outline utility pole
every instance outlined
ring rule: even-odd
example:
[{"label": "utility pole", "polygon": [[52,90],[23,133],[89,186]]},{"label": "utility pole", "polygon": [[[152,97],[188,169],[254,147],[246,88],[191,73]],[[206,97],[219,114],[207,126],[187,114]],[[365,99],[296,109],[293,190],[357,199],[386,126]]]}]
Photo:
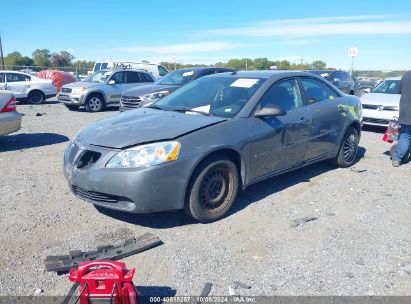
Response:
[{"label": "utility pole", "polygon": [[301,60],[300,63],[301,67],[303,65],[303,61],[304,57],[302,56],[300,60]]},{"label": "utility pole", "polygon": [[246,57],[246,72],[248,69],[248,59]]},{"label": "utility pole", "polygon": [[1,36],[0,37],[0,55],[2,67],[2,70],[5,70],[4,60],[3,53],[2,45]]}]

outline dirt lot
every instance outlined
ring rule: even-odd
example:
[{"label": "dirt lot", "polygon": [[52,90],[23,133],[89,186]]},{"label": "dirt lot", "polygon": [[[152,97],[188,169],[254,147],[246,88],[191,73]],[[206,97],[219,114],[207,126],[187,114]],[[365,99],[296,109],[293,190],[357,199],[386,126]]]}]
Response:
[{"label": "dirt lot", "polygon": [[[115,110],[97,114],[69,111],[62,105],[51,103],[42,106],[20,105],[17,109],[24,114],[23,127],[17,134],[0,137],[0,228],[1,232],[0,253],[0,295],[33,295],[37,288],[42,289],[44,295],[65,295],[71,285],[65,276],[45,272],[43,262],[45,256],[63,254],[76,249],[86,250],[148,232],[158,235],[165,244],[146,252],[124,259],[128,266],[137,268],[135,281],[145,295],[198,295],[206,282],[213,282],[211,295],[228,295],[230,287],[236,294],[251,295],[411,295],[411,163],[396,169],[392,167],[387,152],[389,145],[381,141],[381,130],[370,129],[363,132],[361,143],[361,158],[352,169],[336,169],[324,162],[256,184],[242,192],[234,209],[224,220],[207,225],[195,223],[180,212],[174,212],[143,215],[132,215],[108,211],[102,212],[71,195],[62,174],[62,159],[65,146],[80,128],[97,119],[118,114]],[[312,216],[318,219],[294,227],[293,220]],[[236,285],[235,281],[250,285],[249,289]]]}]

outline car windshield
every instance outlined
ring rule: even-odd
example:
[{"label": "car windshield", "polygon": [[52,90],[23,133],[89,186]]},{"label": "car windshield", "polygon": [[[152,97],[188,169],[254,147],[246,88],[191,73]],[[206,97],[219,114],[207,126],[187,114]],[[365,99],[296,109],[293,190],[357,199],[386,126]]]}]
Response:
[{"label": "car windshield", "polygon": [[178,70],[168,74],[159,80],[158,80],[156,84],[161,85],[183,85],[189,82],[193,79],[196,72],[195,70]]},{"label": "car windshield", "polygon": [[400,90],[400,80],[385,80],[375,88],[374,89],[372,92],[373,93],[394,94],[399,94]]},{"label": "car windshield", "polygon": [[89,76],[86,80],[86,82],[102,83],[105,82],[112,73],[112,71],[99,71]]},{"label": "car windshield", "polygon": [[189,113],[211,115],[220,117],[231,118],[237,115],[265,80],[261,78],[216,77],[205,77],[192,82],[171,94],[161,99],[152,106],[161,110],[179,111]]}]

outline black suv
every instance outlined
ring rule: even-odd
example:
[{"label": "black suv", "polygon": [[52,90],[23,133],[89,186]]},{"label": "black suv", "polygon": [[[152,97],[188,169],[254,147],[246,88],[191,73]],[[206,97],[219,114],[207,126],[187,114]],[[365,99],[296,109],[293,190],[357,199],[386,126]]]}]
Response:
[{"label": "black suv", "polygon": [[169,94],[179,88],[192,81],[205,76],[215,74],[227,72],[231,72],[235,71],[232,69],[216,67],[195,67],[191,68],[180,69],[168,74],[153,84],[137,88],[133,88],[123,92],[120,101],[120,111],[130,110],[150,105],[159,99]]},{"label": "black suv", "polygon": [[355,93],[355,82],[349,73],[345,71],[339,70],[308,70],[305,72],[308,72],[313,73],[322,77],[333,84],[335,86],[340,90],[343,92],[347,94],[354,95]]}]

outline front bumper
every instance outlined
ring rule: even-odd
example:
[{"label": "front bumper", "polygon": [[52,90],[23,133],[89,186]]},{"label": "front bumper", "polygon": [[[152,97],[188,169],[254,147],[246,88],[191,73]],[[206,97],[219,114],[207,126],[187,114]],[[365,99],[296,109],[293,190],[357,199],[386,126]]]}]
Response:
[{"label": "front bumper", "polygon": [[84,105],[85,101],[85,94],[79,94],[67,93],[60,92],[57,96],[59,102],[70,105],[80,105],[78,106]]},{"label": "front bumper", "polygon": [[6,112],[4,113],[0,113],[0,135],[4,135],[12,133],[17,131],[21,128],[21,124],[22,116],[20,113],[16,112]]},{"label": "front bumper", "polygon": [[399,117],[399,111],[388,110],[384,110],[380,111],[375,109],[363,109],[362,112],[363,120],[363,124],[365,125],[382,126],[388,126],[389,122]]},{"label": "front bumper", "polygon": [[[106,168],[105,165],[119,150],[90,146],[86,146],[71,143],[66,149],[64,157],[64,175],[73,193],[82,200],[101,206],[112,209],[135,213],[147,213],[160,211],[182,209],[184,205],[185,191],[192,169],[195,163],[195,159],[178,160],[174,162],[148,168],[136,169],[125,168],[117,169]],[[78,163],[85,151],[92,151],[101,154],[100,158],[91,166],[87,169],[77,168]]]}]

